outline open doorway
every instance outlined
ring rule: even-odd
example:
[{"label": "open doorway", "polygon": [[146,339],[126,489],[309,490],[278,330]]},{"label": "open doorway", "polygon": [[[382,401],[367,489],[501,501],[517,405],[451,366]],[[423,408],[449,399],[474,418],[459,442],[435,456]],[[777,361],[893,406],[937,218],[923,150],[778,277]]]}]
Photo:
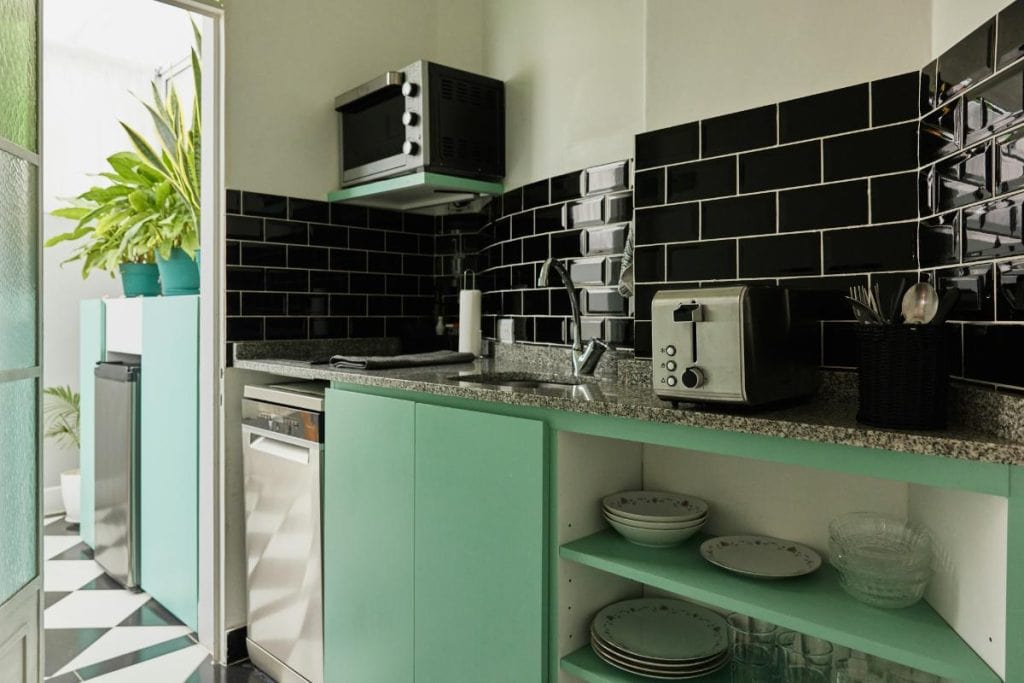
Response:
[{"label": "open doorway", "polygon": [[[157,0],[49,0],[42,4],[42,181],[43,238],[52,244],[42,253],[44,408],[43,482],[44,678],[55,681],[99,680],[162,681],[220,680],[208,648],[200,644],[198,540],[200,359],[199,244],[177,221],[191,213],[195,233],[201,224],[199,201],[214,194],[217,180],[197,151],[211,140],[193,106],[201,92],[202,35],[212,26],[208,18]],[[175,437],[194,443],[189,455],[151,478],[165,484],[162,501],[151,493],[145,523],[142,502],[146,476],[139,471],[147,433],[139,416],[146,408],[146,392],[136,388],[123,395],[99,392],[96,362],[106,363],[131,383],[132,367],[145,371],[143,325],[151,317],[164,349],[189,349],[186,363],[163,376],[149,372],[151,388],[192,372],[186,390],[175,384],[178,412],[191,416],[192,425],[159,441],[173,450]],[[170,254],[128,237],[127,229],[142,227],[145,216],[162,224],[165,234],[177,226],[181,235]],[[186,284],[169,288],[170,275],[141,283],[130,271],[159,257],[169,263],[183,254]],[[178,163],[193,180],[191,203],[171,177]],[[120,225],[119,238],[95,248],[99,233]],[[205,270],[203,297],[214,301],[216,293]],[[112,459],[120,442],[127,444],[120,460]],[[108,222],[85,219],[98,209]],[[155,317],[148,309],[159,300],[164,306]],[[150,415],[166,409],[149,404]],[[196,148],[179,149],[181,139]],[[171,208],[177,192],[183,201]]]}]

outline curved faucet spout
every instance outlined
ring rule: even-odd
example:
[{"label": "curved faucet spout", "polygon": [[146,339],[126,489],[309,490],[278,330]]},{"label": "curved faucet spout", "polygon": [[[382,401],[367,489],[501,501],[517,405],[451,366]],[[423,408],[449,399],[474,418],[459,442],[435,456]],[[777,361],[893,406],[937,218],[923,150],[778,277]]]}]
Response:
[{"label": "curved faucet spout", "polygon": [[550,279],[552,270],[558,274],[569,298],[572,317],[572,333],[573,341],[571,353],[572,375],[577,379],[582,375],[592,375],[599,360],[609,345],[598,339],[592,339],[584,346],[581,337],[581,313],[576,288],[568,271],[562,263],[553,258],[549,258],[542,263],[538,277],[537,287],[551,287]]}]

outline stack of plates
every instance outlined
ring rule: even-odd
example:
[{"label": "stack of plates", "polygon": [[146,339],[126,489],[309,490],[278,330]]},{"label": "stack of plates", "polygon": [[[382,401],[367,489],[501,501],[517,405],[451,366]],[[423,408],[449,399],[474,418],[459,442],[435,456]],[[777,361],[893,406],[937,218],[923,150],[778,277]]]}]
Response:
[{"label": "stack of plates", "polygon": [[636,544],[653,547],[666,547],[678,544],[694,535],[707,522],[708,506],[704,500],[686,494],[652,491],[625,491],[606,496],[602,501],[603,512],[606,520],[628,540]]},{"label": "stack of plates", "polygon": [[684,601],[668,599],[633,599],[609,605],[598,613],[591,625],[591,644],[595,653],[610,665],[627,672],[656,679],[673,680],[696,678],[715,672],[728,664],[728,630],[725,620],[715,612]]}]

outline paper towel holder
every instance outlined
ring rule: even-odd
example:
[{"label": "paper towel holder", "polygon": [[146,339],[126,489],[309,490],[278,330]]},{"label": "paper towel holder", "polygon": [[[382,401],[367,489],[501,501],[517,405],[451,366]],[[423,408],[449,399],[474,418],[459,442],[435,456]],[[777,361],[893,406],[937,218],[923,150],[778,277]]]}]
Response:
[{"label": "paper towel holder", "polygon": [[[476,273],[471,269],[465,269],[462,274],[462,290],[471,289],[476,290]],[[472,279],[472,287],[467,287],[467,282],[469,277],[473,278]]]}]

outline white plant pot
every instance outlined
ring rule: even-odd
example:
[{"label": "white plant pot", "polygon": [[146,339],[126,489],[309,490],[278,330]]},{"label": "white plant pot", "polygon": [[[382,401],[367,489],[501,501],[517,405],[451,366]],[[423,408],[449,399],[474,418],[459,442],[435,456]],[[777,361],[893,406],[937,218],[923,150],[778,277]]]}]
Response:
[{"label": "white plant pot", "polygon": [[79,524],[80,506],[81,480],[79,469],[73,469],[62,472],[60,476],[61,482],[61,491],[66,514],[65,518],[68,523]]}]

